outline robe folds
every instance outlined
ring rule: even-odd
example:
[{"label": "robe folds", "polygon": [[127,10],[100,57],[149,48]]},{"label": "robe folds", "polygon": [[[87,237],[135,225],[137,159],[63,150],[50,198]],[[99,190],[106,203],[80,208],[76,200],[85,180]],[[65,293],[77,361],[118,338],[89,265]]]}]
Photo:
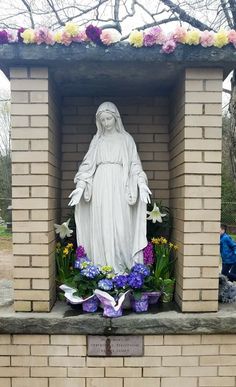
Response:
[{"label": "robe folds", "polygon": [[147,178],[142,168],[134,140],[125,130],[123,133],[116,133],[105,135],[95,135],[74,179],[76,186],[84,189],[80,202],[75,207],[75,216],[77,235],[77,243],[84,247],[89,258],[97,265],[109,265],[113,267],[116,273],[123,273],[132,267],[135,262],[143,263],[143,256],[142,249],[147,245],[146,234],[146,204],[139,199],[139,184],[147,184]]}]

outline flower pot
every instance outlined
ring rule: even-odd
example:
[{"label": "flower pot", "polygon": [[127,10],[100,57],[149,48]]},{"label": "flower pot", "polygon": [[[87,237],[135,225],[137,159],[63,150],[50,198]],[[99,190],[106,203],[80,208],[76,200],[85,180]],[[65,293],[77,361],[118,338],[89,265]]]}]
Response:
[{"label": "flower pot", "polygon": [[133,298],[132,303],[132,307],[134,312],[138,313],[145,312],[148,310],[148,294],[145,293],[141,295],[141,298],[137,299]]},{"label": "flower pot", "polygon": [[154,292],[153,290],[153,292],[149,292],[145,293],[148,295],[148,301],[149,305],[156,304],[159,300],[162,293],[159,291]]},{"label": "flower pot", "polygon": [[91,313],[96,312],[98,308],[99,302],[98,298],[95,296],[92,297],[86,300],[82,303],[82,308],[84,312]]},{"label": "flower pot", "polygon": [[168,280],[168,282],[164,283],[164,285],[162,297],[162,302],[165,303],[172,302],[173,300],[175,284],[175,280],[174,279],[172,280]]},{"label": "flower pot", "polygon": [[122,316],[122,312],[123,313],[121,306],[118,310],[115,310],[113,306],[104,305],[103,308],[104,306],[103,316],[106,317],[110,317],[115,318],[113,317],[118,317]]}]

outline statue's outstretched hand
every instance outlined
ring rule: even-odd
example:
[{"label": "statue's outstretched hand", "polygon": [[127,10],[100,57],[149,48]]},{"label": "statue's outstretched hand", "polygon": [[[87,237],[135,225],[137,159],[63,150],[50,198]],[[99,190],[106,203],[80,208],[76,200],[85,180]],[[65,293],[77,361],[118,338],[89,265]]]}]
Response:
[{"label": "statue's outstretched hand", "polygon": [[147,203],[151,203],[150,196],[148,195],[152,195],[152,193],[146,184],[140,184],[139,189],[140,193],[140,197],[141,201],[142,201],[147,204]]},{"label": "statue's outstretched hand", "polygon": [[71,197],[71,199],[68,205],[70,206],[74,206],[74,205],[78,204],[82,196],[83,192],[83,188],[79,187],[74,190],[73,190],[69,196],[70,199]]}]

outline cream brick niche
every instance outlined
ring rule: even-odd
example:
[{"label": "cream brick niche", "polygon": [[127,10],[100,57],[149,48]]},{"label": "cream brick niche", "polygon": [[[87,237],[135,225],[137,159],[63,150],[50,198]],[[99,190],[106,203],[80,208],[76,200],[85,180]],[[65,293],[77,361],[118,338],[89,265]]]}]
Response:
[{"label": "cream brick niche", "polygon": [[[15,270],[15,311],[49,311],[55,300],[55,280],[54,257],[55,238],[53,224],[65,219],[68,213],[68,195],[74,187],[73,178],[95,132],[94,115],[99,104],[108,99],[116,103],[120,111],[126,128],[135,139],[144,168],[148,175],[150,187],[154,198],[161,199],[173,209],[174,219],[173,239],[180,245],[178,264],[176,269],[177,279],[176,300],[184,312],[217,311],[218,267],[218,231],[220,216],[221,106],[222,69],[187,69],[179,80],[170,96],[117,98],[64,97],[61,102],[56,96],[55,88],[46,68],[15,67],[10,70],[12,93],[13,196],[13,219]],[[60,122],[58,111],[62,112]],[[58,214],[61,207],[61,220]]]}]

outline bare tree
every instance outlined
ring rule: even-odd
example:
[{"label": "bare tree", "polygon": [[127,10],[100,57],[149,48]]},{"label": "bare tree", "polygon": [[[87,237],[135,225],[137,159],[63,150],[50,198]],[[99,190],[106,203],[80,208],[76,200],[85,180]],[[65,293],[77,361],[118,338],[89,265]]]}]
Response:
[{"label": "bare tree", "polygon": [[[202,30],[212,30],[216,31],[223,27],[231,29],[236,29],[236,0],[230,0],[140,0],[69,0],[65,1],[61,0],[10,0],[6,1],[0,0],[1,10],[0,23],[0,27],[5,28],[18,28],[22,26],[32,28],[42,25],[45,25],[54,30],[65,25],[66,22],[73,21],[81,25],[93,23],[103,28],[115,28],[123,34],[123,39],[127,37],[133,28],[135,28],[143,30],[150,27],[175,22]],[[233,176],[236,182],[236,69],[232,78],[232,87],[230,107],[231,119],[231,155]]]}]

